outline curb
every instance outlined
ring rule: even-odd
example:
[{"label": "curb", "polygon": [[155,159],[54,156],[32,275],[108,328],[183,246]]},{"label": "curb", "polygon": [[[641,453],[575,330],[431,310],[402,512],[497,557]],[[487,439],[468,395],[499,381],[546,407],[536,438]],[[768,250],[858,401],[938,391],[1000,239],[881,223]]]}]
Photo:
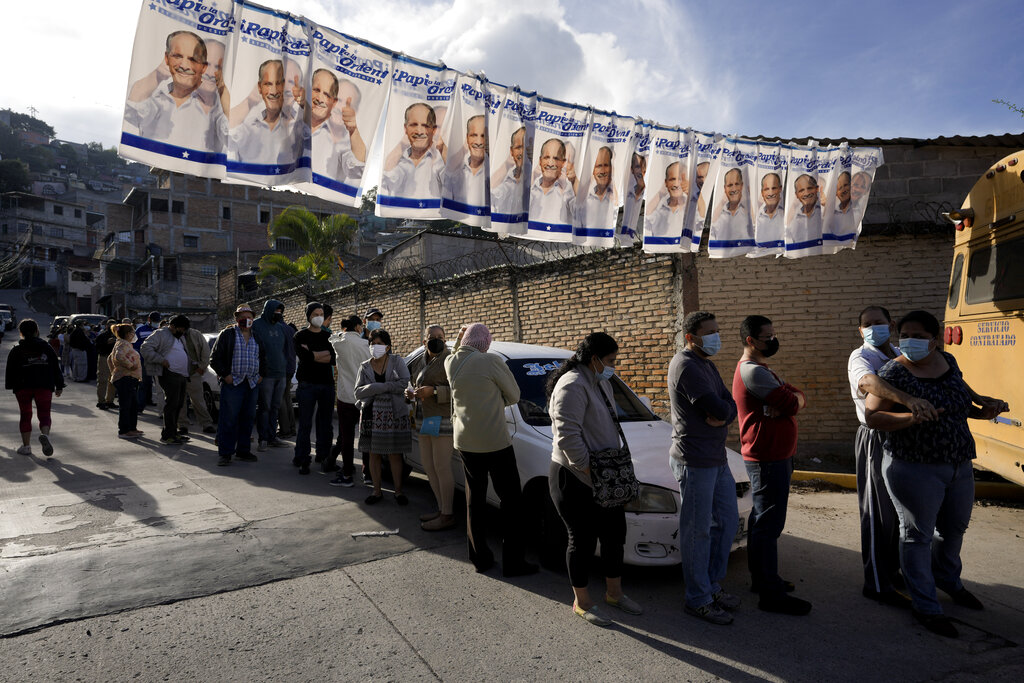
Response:
[{"label": "curb", "polygon": [[[989,482],[975,482],[975,498],[1005,501],[1024,501],[1024,487],[1011,483]],[[793,471],[792,479],[796,481],[808,481],[817,480],[827,482],[851,490],[856,490],[856,475],[852,474],[808,471]]]}]

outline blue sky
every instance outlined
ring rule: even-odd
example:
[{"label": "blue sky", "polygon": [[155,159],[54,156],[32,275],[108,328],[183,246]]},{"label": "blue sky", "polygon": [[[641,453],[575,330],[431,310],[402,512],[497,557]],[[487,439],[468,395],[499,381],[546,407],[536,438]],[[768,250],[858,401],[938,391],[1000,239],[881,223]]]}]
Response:
[{"label": "blue sky", "polygon": [[[1024,118],[990,101],[1000,97],[1024,105],[1024,58],[1019,40],[1024,34],[1024,2],[1008,0],[938,1],[785,2],[634,0],[457,0],[453,2],[416,2],[405,0],[263,0],[270,6],[305,15],[314,21],[424,59],[440,59],[460,70],[483,70],[493,80],[538,89],[542,94],[655,120],[660,123],[742,135],[831,138],[966,135],[1024,132]],[[117,140],[138,6],[133,0],[105,3],[53,0],[47,3],[16,3],[4,8],[8,25],[21,28],[6,35],[0,51],[9,67],[31,58],[32,68],[16,68],[0,105],[24,112],[31,105],[67,139],[114,144]],[[58,88],[41,74],[65,73]]]}]

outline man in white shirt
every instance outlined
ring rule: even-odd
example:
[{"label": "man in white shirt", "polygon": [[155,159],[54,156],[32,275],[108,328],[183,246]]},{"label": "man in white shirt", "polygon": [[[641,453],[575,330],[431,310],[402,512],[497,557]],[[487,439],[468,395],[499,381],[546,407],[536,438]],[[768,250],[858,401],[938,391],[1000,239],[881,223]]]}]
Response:
[{"label": "man in white shirt", "polygon": [[435,110],[429,105],[419,101],[407,107],[404,116],[404,130],[409,146],[401,154],[391,168],[386,168],[381,182],[381,194],[385,196],[419,199],[440,199],[441,177],[444,167],[444,154],[433,145],[437,127]]},{"label": "man in white shirt", "polygon": [[523,172],[526,130],[525,126],[518,128],[510,137],[510,153],[509,158],[513,165],[497,182],[493,184],[491,194],[492,216],[496,213],[511,216],[518,216],[524,212],[524,191]]},{"label": "man in white shirt", "polygon": [[851,194],[851,174],[847,171],[842,171],[837,178],[836,193],[836,204],[833,210],[828,230],[832,235],[842,236],[851,234],[856,229],[854,206]]},{"label": "man in white shirt", "polygon": [[763,201],[757,214],[755,232],[756,242],[759,249],[778,249],[784,245],[785,230],[784,221],[784,211],[781,204],[782,194],[782,184],[780,174],[772,172],[764,174],[761,180],[761,197]]},{"label": "man in white shirt", "polygon": [[882,367],[901,352],[889,340],[895,328],[887,308],[871,304],[859,315],[859,331],[865,342],[851,353],[848,363],[848,378],[860,425],[855,438],[855,454],[858,497],[861,521],[861,540],[864,577],[863,596],[883,603],[905,608],[910,608],[910,600],[896,589],[894,582],[902,583],[897,576],[900,567],[898,518],[882,477],[883,434],[866,426],[865,403],[868,393],[899,403],[924,420],[936,419],[937,414],[931,403],[899,391],[877,375]]},{"label": "man in white shirt", "polygon": [[259,67],[258,90],[264,104],[263,109],[257,108],[248,114],[241,124],[232,129],[230,135],[230,155],[233,160],[245,163],[269,165],[285,165],[295,163],[299,158],[303,141],[301,109],[305,107],[305,90],[299,83],[299,77],[295,75],[291,88],[296,104],[286,107],[284,103],[285,83],[283,62],[279,58],[264,61]]},{"label": "man in white shirt", "polygon": [[190,364],[183,337],[190,327],[190,319],[184,315],[177,315],[170,319],[168,325],[157,330],[147,337],[139,350],[146,364],[148,373],[157,377],[164,394],[163,423],[160,442],[166,445],[180,445],[189,439],[178,433],[178,419],[186,396],[187,384],[190,373]]},{"label": "man in white shirt", "polygon": [[446,172],[443,193],[443,197],[466,206],[463,208],[451,207],[463,213],[483,214],[480,210],[488,208],[489,204],[486,173],[487,169],[487,140],[484,115],[477,115],[468,119],[466,125],[466,142],[467,152],[462,162],[457,169]]},{"label": "man in white shirt", "polygon": [[664,183],[667,194],[658,204],[653,211],[646,214],[644,232],[645,238],[672,238],[677,245],[678,239],[681,235],[683,224],[688,203],[687,199],[685,177],[681,163],[677,161],[666,166]]},{"label": "man in white shirt", "polygon": [[170,77],[159,80],[160,69],[135,82],[129,94],[125,112],[126,131],[143,137],[190,149],[215,152],[220,149],[227,123],[223,113],[228,107],[228,95],[218,68],[215,74],[215,87],[219,97],[204,97],[200,89],[208,67],[206,43],[197,35],[189,31],[175,31],[166,37],[164,62]]},{"label": "man in white shirt", "polygon": [[803,245],[799,248],[804,248],[814,245],[809,243],[819,243],[822,235],[822,219],[820,207],[818,201],[819,189],[817,181],[814,177],[808,174],[802,174],[795,181],[794,188],[797,201],[800,205],[796,210],[788,225],[786,245]]},{"label": "man in white shirt", "polygon": [[612,175],[612,164],[613,152],[609,146],[601,146],[597,152],[592,172],[593,182],[588,184],[588,191],[584,202],[578,204],[579,212],[578,223],[579,227],[594,229],[614,229],[617,208],[611,183]]},{"label": "man in white shirt", "polygon": [[341,455],[343,463],[337,477],[329,482],[331,486],[353,487],[354,459],[354,445],[356,430],[360,417],[358,409],[355,404],[354,387],[361,364],[372,356],[368,343],[363,336],[363,322],[358,316],[353,315],[341,321],[342,333],[331,337],[331,342],[336,354],[337,379],[336,386],[336,406],[339,422],[339,432],[337,441],[331,452],[329,459],[322,464],[322,471],[327,472],[337,471],[336,459]]},{"label": "man in white shirt", "polygon": [[321,68],[313,72],[311,86],[309,139],[305,142],[311,157],[312,172],[340,182],[360,178],[366,157],[366,146],[358,130],[352,95],[347,95],[344,104],[340,109],[341,125],[337,125],[333,116],[339,96],[339,80],[330,70]]},{"label": "man in white shirt", "polygon": [[736,167],[725,172],[723,187],[724,193],[724,202],[719,206],[718,213],[712,223],[713,239],[723,241],[749,240],[752,236],[752,228],[749,209],[743,198],[744,184],[742,171]]},{"label": "man in white shirt", "polygon": [[566,147],[564,142],[557,138],[551,138],[542,145],[539,163],[541,173],[532,185],[529,212],[530,224],[538,223],[537,232],[571,232],[571,223],[574,210],[577,179],[572,163],[566,161]]},{"label": "man in white shirt", "polygon": [[629,186],[624,203],[620,233],[625,244],[631,243],[637,236],[637,230],[639,222],[639,210],[645,187],[645,177],[647,165],[647,158],[634,152],[631,159]]}]

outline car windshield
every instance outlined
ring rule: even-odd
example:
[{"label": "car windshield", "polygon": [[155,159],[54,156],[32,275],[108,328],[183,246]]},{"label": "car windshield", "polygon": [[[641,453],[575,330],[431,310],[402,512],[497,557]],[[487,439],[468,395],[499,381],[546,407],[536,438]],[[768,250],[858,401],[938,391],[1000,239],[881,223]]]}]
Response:
[{"label": "car windshield", "polygon": [[[550,426],[551,420],[548,413],[545,387],[549,374],[557,369],[565,359],[511,359],[506,362],[515,377],[521,393],[519,408],[525,422],[532,426]],[[653,421],[658,419],[616,375],[611,381],[618,418],[622,422]]]}]

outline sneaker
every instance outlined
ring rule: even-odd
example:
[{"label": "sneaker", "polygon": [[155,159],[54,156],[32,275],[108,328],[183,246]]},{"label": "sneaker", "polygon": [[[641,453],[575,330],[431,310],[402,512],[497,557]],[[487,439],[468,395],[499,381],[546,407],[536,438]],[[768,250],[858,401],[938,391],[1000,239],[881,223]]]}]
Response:
[{"label": "sneaker", "polygon": [[176,437],[180,443],[185,443],[190,441],[190,437],[186,435],[179,433],[176,436]]},{"label": "sneaker", "polygon": [[226,456],[224,457],[219,457],[217,465],[220,466],[226,466],[230,465],[231,461],[231,456]]},{"label": "sneaker", "polygon": [[[955,604],[964,607],[975,610],[984,610],[984,606],[977,597],[970,593],[967,589],[962,587],[961,589],[954,591],[946,591],[950,596]],[[46,452],[44,447],[44,454]]]},{"label": "sneaker", "polygon": [[215,426],[211,425],[207,425],[207,426],[203,428],[203,432],[209,434],[215,434],[217,430]]},{"label": "sneaker", "polygon": [[[49,457],[53,455],[53,447],[47,434],[41,434],[37,437],[41,445],[44,456]],[[963,590],[966,592],[966,589]]]},{"label": "sneaker", "polygon": [[343,474],[339,474],[337,477],[328,482],[330,486],[344,487],[348,488],[354,486],[354,482],[352,477]]},{"label": "sneaker", "polygon": [[957,638],[960,634],[947,616],[940,614],[925,614],[912,609],[913,618],[920,623],[929,631],[948,638]]},{"label": "sneaker", "polygon": [[454,515],[438,515],[438,516],[428,521],[421,523],[421,528],[426,531],[440,531],[450,529],[456,526],[456,519]]},{"label": "sneaker", "polygon": [[336,472],[340,472],[342,468],[338,465],[324,462],[319,469],[320,474],[332,474]]},{"label": "sneaker", "polygon": [[308,475],[310,472],[310,468],[309,463],[302,463],[299,468],[299,475]]},{"label": "sneaker", "polygon": [[183,442],[178,439],[180,438],[176,437],[171,437],[163,438],[163,437],[159,440],[161,444],[168,445],[181,445]]},{"label": "sneaker", "polygon": [[610,626],[613,622],[609,619],[601,612],[596,604],[588,610],[582,610],[574,600],[572,607],[575,614],[589,623],[596,626],[603,627]]},{"label": "sneaker", "polygon": [[270,447],[277,448],[288,447],[290,444],[280,440],[275,437],[267,442],[266,441],[266,445]]},{"label": "sneaker", "polygon": [[259,440],[257,444],[257,451],[260,452],[265,452],[267,448],[267,442],[263,440]]},{"label": "sneaker", "polygon": [[140,437],[144,436],[144,432],[140,430],[137,429],[127,433],[132,434],[136,437]]},{"label": "sneaker", "polygon": [[183,426],[179,426],[177,431],[179,435],[186,435],[190,432],[189,431],[188,427]]},{"label": "sneaker", "polygon": [[124,433],[119,433],[117,438],[129,440],[139,438],[139,436],[133,432],[128,432]]},{"label": "sneaker", "polygon": [[29,445],[23,445],[17,449],[17,454],[22,455],[28,456],[32,455],[31,446]]},{"label": "sneaker", "polygon": [[712,596],[713,601],[722,609],[730,611],[736,610],[741,605],[741,600],[738,596],[728,593],[723,590],[720,590],[715,593]]},{"label": "sneaker", "polygon": [[108,404],[104,403],[105,402],[101,402],[96,404],[96,407],[101,410],[108,410]]},{"label": "sneaker", "polygon": [[777,594],[763,594],[759,601],[758,606],[762,611],[799,616],[807,615],[811,610],[812,606],[810,602],[782,593]]},{"label": "sneaker", "polygon": [[713,601],[711,603],[695,608],[688,605],[684,605],[684,612],[713,624],[720,625],[728,625],[732,623],[733,619],[732,615],[725,611]]},{"label": "sneaker", "polygon": [[643,614],[643,608],[636,602],[624,594],[616,600],[613,600],[606,595],[605,598],[605,603],[626,613],[634,615],[639,615]]},{"label": "sneaker", "polygon": [[236,454],[235,457],[237,459],[244,462],[255,462],[259,459],[254,454],[250,453],[243,453],[241,454]]}]

